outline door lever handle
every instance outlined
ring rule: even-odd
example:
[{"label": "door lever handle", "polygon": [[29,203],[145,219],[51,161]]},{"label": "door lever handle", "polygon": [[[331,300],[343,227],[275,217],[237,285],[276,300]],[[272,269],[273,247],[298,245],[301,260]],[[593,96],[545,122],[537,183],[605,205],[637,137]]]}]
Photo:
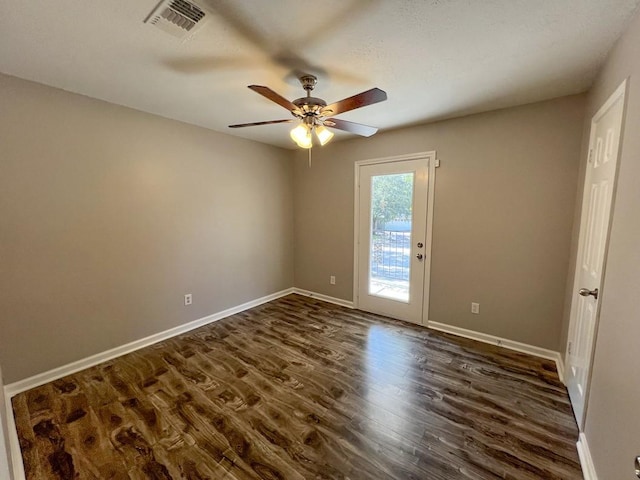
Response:
[{"label": "door lever handle", "polygon": [[586,288],[581,288],[578,293],[582,296],[586,297],[591,296],[593,296],[596,300],[598,297],[598,289],[590,290]]},{"label": "door lever handle", "polygon": [[419,253],[416,256],[416,257],[418,260],[422,260],[423,258],[423,254]]}]

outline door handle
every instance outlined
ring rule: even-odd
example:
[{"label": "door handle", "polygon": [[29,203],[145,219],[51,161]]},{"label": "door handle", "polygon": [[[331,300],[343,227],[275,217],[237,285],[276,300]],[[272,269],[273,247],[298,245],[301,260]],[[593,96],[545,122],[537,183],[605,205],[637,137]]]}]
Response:
[{"label": "door handle", "polygon": [[418,260],[422,260],[423,258],[423,254],[419,253],[416,256],[416,257]]},{"label": "door handle", "polygon": [[582,296],[586,297],[591,296],[593,296],[596,300],[598,297],[598,289],[590,290],[586,288],[581,288],[578,293]]}]

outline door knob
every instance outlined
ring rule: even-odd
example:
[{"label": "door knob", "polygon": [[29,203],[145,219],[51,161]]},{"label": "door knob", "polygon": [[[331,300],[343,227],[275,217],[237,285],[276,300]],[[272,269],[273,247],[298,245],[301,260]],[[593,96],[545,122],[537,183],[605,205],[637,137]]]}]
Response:
[{"label": "door knob", "polygon": [[416,256],[416,257],[418,260],[422,260],[423,258],[423,254],[419,253]]},{"label": "door knob", "polygon": [[590,290],[586,288],[581,288],[578,293],[582,296],[593,296],[596,300],[598,297],[598,289]]},{"label": "door knob", "polygon": [[640,456],[637,456],[635,460],[635,473],[638,478],[640,478]]}]

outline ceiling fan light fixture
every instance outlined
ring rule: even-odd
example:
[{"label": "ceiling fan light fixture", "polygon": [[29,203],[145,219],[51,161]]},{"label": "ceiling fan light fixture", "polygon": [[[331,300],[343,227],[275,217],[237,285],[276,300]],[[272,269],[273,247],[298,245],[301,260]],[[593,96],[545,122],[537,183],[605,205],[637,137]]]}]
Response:
[{"label": "ceiling fan light fixture", "polygon": [[[306,96],[290,101],[266,86],[254,85],[248,85],[250,89],[289,111],[300,123],[290,131],[290,135],[295,144],[301,148],[308,149],[310,154],[314,142],[313,133],[315,129],[316,142],[323,146],[327,144],[335,134],[325,127],[338,129],[365,137],[369,137],[377,132],[377,128],[352,122],[337,119],[332,116],[387,100],[387,93],[377,87],[328,105],[322,98],[311,97],[311,93],[317,82],[317,78],[309,74],[303,74],[299,78],[303,88],[306,92]],[[229,128],[236,128],[285,123],[296,121],[284,119],[229,125]],[[325,118],[329,115],[333,118]]]},{"label": "ceiling fan light fixture", "polygon": [[290,135],[293,140],[299,147],[308,149],[312,147],[312,142],[311,127],[304,123],[301,123],[290,131]]},{"label": "ceiling fan light fixture", "polygon": [[334,135],[335,134],[323,126],[319,124],[315,129],[316,134],[322,146],[323,146],[327,143],[333,138]]}]

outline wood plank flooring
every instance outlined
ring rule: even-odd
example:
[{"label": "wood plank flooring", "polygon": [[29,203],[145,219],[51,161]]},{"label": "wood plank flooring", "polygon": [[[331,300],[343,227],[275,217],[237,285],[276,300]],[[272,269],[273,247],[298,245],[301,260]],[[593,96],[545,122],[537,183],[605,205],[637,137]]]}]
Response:
[{"label": "wood plank flooring", "polygon": [[569,480],[582,478],[575,446],[578,433],[566,394],[552,362],[293,294],[185,334],[23,393],[12,399],[27,479],[294,479],[458,479]]}]

